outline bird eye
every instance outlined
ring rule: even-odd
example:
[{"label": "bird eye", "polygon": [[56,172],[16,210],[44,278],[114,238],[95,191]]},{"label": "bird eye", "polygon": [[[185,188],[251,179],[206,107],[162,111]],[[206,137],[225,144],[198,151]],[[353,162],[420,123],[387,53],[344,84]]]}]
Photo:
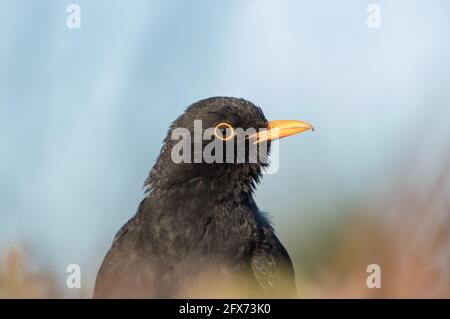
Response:
[{"label": "bird eye", "polygon": [[216,137],[220,139],[220,140],[227,141],[233,137],[234,135],[234,129],[230,124],[223,122],[217,125],[214,132]]}]

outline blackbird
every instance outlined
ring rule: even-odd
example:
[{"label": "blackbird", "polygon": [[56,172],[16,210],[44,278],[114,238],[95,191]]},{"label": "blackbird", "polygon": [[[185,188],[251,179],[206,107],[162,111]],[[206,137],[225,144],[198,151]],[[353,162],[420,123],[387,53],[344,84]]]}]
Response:
[{"label": "blackbird", "polygon": [[[286,120],[267,121],[261,109],[247,100],[230,97],[213,97],[193,103],[172,123],[159,155],[145,182],[145,197],[141,202],[136,213],[118,232],[100,267],[95,284],[94,298],[158,298],[203,297],[297,297],[293,266],[289,254],[275,234],[272,226],[266,215],[259,210],[253,198],[254,191],[264,169],[268,164],[267,158],[272,140],[313,129],[307,122]],[[228,151],[220,153],[216,150],[210,153],[219,161],[198,160],[198,155],[204,154],[212,141],[234,150],[230,157]],[[180,146],[180,136],[184,136],[183,162],[173,158],[175,147]],[[200,140],[194,134],[206,133],[206,128],[212,128],[213,133],[210,139]],[[253,127],[257,132],[239,140],[240,134]],[[254,145],[258,146],[256,160],[251,161],[249,154]],[[244,154],[245,159],[239,161],[237,154]],[[201,129],[193,123],[200,120],[202,124]],[[174,134],[179,130],[184,134]],[[194,138],[186,138],[190,133]]]}]

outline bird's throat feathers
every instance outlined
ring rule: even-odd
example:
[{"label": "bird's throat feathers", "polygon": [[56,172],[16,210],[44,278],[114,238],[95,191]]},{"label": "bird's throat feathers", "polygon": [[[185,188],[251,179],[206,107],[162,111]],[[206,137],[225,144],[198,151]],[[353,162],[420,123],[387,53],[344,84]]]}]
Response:
[{"label": "bird's throat feathers", "polygon": [[151,171],[145,183],[146,193],[156,192],[163,196],[173,196],[174,194],[183,199],[201,196],[204,200],[208,200],[216,202],[231,200],[239,200],[243,197],[252,196],[256,186],[260,180],[262,167],[257,164],[227,164],[215,165],[207,170],[202,169],[205,165],[189,164],[179,164],[167,165],[167,162],[160,157]]}]

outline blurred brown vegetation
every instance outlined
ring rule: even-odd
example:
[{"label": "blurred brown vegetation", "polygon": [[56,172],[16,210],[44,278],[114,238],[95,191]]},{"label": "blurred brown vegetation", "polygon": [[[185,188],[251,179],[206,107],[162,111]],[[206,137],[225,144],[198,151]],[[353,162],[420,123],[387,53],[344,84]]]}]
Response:
[{"label": "blurred brown vegetation", "polygon": [[56,298],[62,294],[58,287],[56,277],[51,271],[47,271],[40,269],[35,269],[31,264],[30,255],[26,249],[18,246],[10,248],[7,252],[0,256],[0,298]]}]

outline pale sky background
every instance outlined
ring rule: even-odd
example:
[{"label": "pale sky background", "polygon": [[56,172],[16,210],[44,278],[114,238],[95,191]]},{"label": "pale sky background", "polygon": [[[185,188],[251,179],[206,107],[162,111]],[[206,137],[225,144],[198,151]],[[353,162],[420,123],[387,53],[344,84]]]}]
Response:
[{"label": "pale sky background", "polygon": [[[133,215],[143,195],[142,184],[158,153],[169,125],[189,104],[209,96],[226,95],[246,98],[261,106],[268,119],[301,119],[313,124],[317,131],[281,141],[280,172],[265,177],[257,192],[257,201],[261,209],[270,212],[282,240],[288,232],[302,232],[314,218],[340,218],[334,206],[388,187],[388,177],[405,164],[405,152],[417,155],[425,165],[423,171],[414,171],[413,178],[426,180],[450,137],[450,2],[444,0],[420,1],[255,1],[100,1],[0,0],[0,250],[17,242],[26,242],[35,249],[39,262],[50,265],[63,277],[66,264],[79,263],[90,278],[94,275],[116,232],[125,221]],[[81,30],[66,28],[66,6],[74,2],[81,6]],[[370,2],[381,5],[382,29],[368,29],[366,8]],[[431,142],[414,146],[423,135]]]}]

